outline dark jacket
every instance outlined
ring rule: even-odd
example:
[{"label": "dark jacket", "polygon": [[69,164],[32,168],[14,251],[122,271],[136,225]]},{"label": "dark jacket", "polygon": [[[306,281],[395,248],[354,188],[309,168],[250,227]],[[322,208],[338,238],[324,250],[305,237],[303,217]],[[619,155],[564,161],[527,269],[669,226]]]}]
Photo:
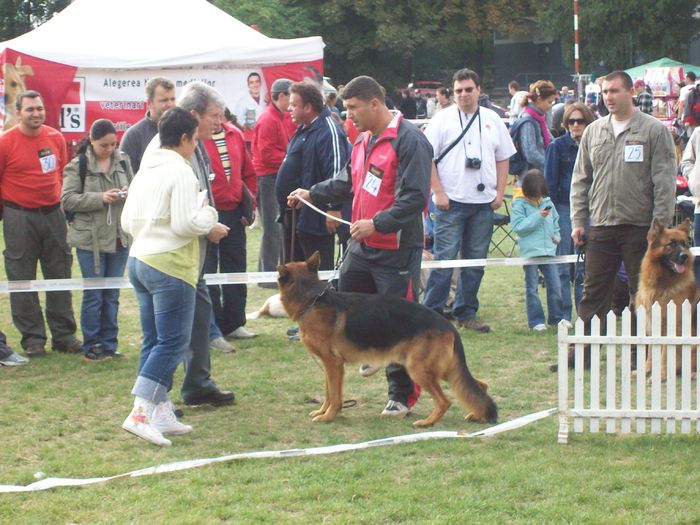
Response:
[{"label": "dark jacket", "polygon": [[563,207],[569,208],[570,204],[569,200],[572,175],[579,147],[577,143],[572,139],[570,133],[568,133],[556,139],[550,144],[545,153],[545,157],[544,172],[550,197],[558,211]]},{"label": "dark jacket", "polygon": [[135,175],[138,172],[142,158],[147,147],[153,138],[158,132],[157,125],[147,114],[144,118],[129,128],[128,128],[123,137],[120,146],[121,151],[129,156],[130,164]]},{"label": "dark jacket", "polygon": [[[299,127],[287,146],[287,154],[278,172],[276,183],[276,194],[281,209],[285,210],[287,197],[294,189],[301,188],[310,189],[314,184],[333,178],[347,164],[351,149],[344,130],[337,122],[325,106],[321,113],[310,125]],[[299,211],[297,222],[297,231],[318,235],[329,235],[326,226],[326,217],[307,207],[302,207]],[[323,206],[324,211],[329,208]]]}]

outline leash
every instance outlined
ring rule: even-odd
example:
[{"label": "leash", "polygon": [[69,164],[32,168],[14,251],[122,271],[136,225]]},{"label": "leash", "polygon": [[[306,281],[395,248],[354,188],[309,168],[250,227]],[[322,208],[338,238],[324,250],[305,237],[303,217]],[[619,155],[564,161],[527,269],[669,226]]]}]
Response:
[{"label": "leash", "polygon": [[297,210],[294,206],[292,209],[291,238],[290,255],[289,262],[293,262],[295,259],[294,255],[294,250],[296,239],[296,216]]}]

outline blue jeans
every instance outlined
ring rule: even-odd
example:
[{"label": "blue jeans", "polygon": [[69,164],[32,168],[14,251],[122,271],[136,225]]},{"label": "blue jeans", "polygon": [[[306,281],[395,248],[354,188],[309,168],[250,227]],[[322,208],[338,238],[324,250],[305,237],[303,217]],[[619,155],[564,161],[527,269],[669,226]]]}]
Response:
[{"label": "blue jeans", "polygon": [[132,395],[158,403],[167,401],[167,393],[172,387],[173,375],[179,363],[183,361],[189,347],[194,315],[195,301],[195,288],[181,280],[161,272],[130,256],[128,263],[129,278],[136,292],[140,308],[140,314],[143,336],[137,379],[132,390]]},{"label": "blue jeans", "polygon": [[[477,259],[486,258],[493,230],[493,211],[488,203],[475,204],[463,203],[450,200],[448,210],[435,209],[434,234],[434,252],[435,260],[453,260],[460,254],[462,259]],[[484,272],[484,267],[461,268],[453,312],[455,318],[459,320],[474,318],[478,310],[479,304],[477,295]],[[432,269],[425,290],[424,305],[441,313],[449,296],[452,269]]]},{"label": "blue jeans", "polygon": [[[83,352],[85,353],[95,345],[100,344],[105,351],[113,353],[118,349],[118,313],[120,289],[111,289],[85,290],[83,294],[80,319],[83,338]],[[99,271],[95,272],[95,261],[93,251],[80,249],[75,250],[83,278],[106,277],[119,277],[123,276],[128,256],[128,249],[123,247],[119,246],[114,253],[99,252]]]},{"label": "blue jeans", "polygon": [[[573,241],[571,237],[572,228],[570,214],[570,207],[565,205],[557,205],[557,211],[559,214],[559,223],[561,239],[560,244],[557,246],[556,255],[570,255],[574,253]],[[570,269],[571,267],[569,263],[559,265],[560,284],[562,303],[562,314],[564,319],[571,321],[573,307],[571,293],[571,280]],[[575,304],[577,311],[583,292],[584,268],[583,259],[581,262],[575,264],[574,287],[574,298]]]},{"label": "blue jeans", "polygon": [[545,319],[543,309],[538,293],[538,267],[543,274],[545,282],[548,308],[547,324],[551,325],[555,325],[563,318],[562,313],[562,305],[560,285],[558,265],[528,265],[524,266],[525,279],[526,307],[528,323],[529,329],[539,324],[545,324]]}]

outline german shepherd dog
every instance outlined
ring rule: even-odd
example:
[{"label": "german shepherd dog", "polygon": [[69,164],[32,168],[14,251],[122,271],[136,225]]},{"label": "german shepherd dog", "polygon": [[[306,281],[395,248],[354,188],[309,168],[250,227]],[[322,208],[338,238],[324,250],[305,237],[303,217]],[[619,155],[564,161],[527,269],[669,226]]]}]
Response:
[{"label": "german shepherd dog", "polygon": [[[694,257],[689,248],[689,218],[674,228],[666,228],[656,220],[648,235],[648,247],[641,264],[638,289],[635,299],[635,306],[645,306],[647,314],[647,330],[650,334],[651,324],[651,307],[657,301],[661,307],[662,323],[662,334],[667,334],[666,308],[669,301],[674,301],[678,309],[676,320],[676,334],[681,335],[681,320],[680,307],[686,299],[692,304],[694,320],[698,300],[698,290],[694,275]],[[662,348],[661,377],[665,382],[667,375],[667,349],[665,344]],[[677,373],[680,373],[681,367],[680,349],[677,349],[676,358]],[[651,375],[651,357],[648,353],[646,361],[646,374]],[[696,361],[695,352],[691,352],[692,370],[696,371]],[[693,322],[693,335],[695,335],[695,322]]]},{"label": "german shepherd dog", "polygon": [[394,362],[403,365],[412,379],[432,396],[435,407],[429,416],[414,423],[418,427],[430,426],[440,420],[451,405],[440,386],[439,380],[446,380],[461,403],[471,412],[465,419],[478,422],[497,421],[497,406],[486,392],[487,384],[474,378],[468,369],[460,336],[452,324],[437,313],[419,304],[403,299],[376,294],[346,293],[331,289],[318,279],[319,255],[317,251],[305,261],[278,266],[278,280],[282,303],[292,319],[300,325],[300,337],[310,353],[322,360],[325,373],[325,397],[321,407],[309,414],[315,421],[332,421],[342,408],[344,367],[345,362],[384,365]]}]

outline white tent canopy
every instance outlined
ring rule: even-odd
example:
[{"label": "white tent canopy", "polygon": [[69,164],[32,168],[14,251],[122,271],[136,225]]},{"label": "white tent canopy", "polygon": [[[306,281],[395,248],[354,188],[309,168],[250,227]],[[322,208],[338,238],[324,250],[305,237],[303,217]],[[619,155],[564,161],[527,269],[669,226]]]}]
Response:
[{"label": "white tent canopy", "polygon": [[82,69],[121,69],[235,67],[303,62],[322,59],[324,45],[320,36],[292,39],[269,38],[227,14],[205,0],[75,0],[67,8],[33,31],[0,44],[0,50],[9,49],[59,63],[72,65]]}]

